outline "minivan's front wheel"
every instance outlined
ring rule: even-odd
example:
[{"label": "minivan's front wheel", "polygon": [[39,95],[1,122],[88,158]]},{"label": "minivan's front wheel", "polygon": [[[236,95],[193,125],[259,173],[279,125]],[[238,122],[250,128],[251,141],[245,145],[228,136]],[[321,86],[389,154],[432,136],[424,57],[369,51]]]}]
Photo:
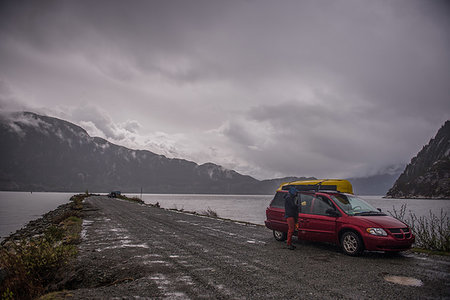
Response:
[{"label": "minivan's front wheel", "polygon": [[343,234],[341,238],[341,246],[344,253],[351,256],[356,256],[360,254],[363,250],[363,244],[361,239],[358,234],[354,233],[355,232],[348,231]]},{"label": "minivan's front wheel", "polygon": [[273,230],[273,234],[276,240],[279,241],[285,241],[287,238],[287,234],[288,233],[284,232]]}]

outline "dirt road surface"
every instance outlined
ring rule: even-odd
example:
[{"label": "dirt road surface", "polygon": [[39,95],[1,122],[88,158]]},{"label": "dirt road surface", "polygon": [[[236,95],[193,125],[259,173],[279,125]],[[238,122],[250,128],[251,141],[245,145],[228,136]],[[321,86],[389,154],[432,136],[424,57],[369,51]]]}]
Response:
[{"label": "dirt road surface", "polygon": [[[285,244],[275,241],[270,230],[264,227],[176,212],[105,197],[91,197],[86,200],[86,208],[78,260],[74,265],[70,295],[77,299],[94,298],[130,299],[134,298],[169,299],[450,299],[450,260],[446,257],[430,256],[407,253],[396,255],[387,255],[383,253],[365,253],[360,257],[345,256],[336,246],[294,240],[297,249],[293,251],[286,249]],[[412,278],[403,282],[422,286],[408,286],[387,281],[388,276],[402,276]]]}]

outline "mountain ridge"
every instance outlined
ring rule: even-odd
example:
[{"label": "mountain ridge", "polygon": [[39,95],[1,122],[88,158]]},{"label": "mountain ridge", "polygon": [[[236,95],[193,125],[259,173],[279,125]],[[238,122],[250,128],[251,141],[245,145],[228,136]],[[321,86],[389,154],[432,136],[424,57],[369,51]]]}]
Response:
[{"label": "mountain ridge", "polygon": [[435,137],[430,140],[428,144],[423,147],[416,156],[412,158],[410,162],[392,187],[385,196],[392,198],[433,198],[450,199],[450,120],[447,120],[438,131]]},{"label": "mountain ridge", "polygon": [[0,190],[24,191],[86,191],[107,192],[111,190],[120,190],[128,192],[138,192],[142,189],[147,193],[204,193],[237,194],[271,194],[282,179],[277,179],[260,181],[254,178],[209,162],[200,165],[184,159],[166,157],[147,150],[136,150],[117,145],[98,137],[92,137],[81,127],[66,121],[29,112],[13,113],[12,118],[1,116],[0,123],[0,139],[8,146],[0,148]]},{"label": "mountain ridge", "polygon": [[[9,115],[0,114],[0,138],[6,147],[0,147],[0,190],[23,191],[44,191],[77,192],[84,191],[107,192],[113,190],[138,193],[142,190],[146,193],[201,193],[224,194],[273,194],[274,190],[283,182],[311,179],[315,177],[289,177],[261,180],[225,168],[210,162],[201,164],[178,158],[171,158],[145,150],[131,149],[114,144],[100,137],[91,137],[85,129],[67,121],[30,112],[17,112]],[[391,186],[395,179],[385,174],[377,177],[351,178],[355,193],[363,194],[385,194],[388,189],[387,185]]]}]

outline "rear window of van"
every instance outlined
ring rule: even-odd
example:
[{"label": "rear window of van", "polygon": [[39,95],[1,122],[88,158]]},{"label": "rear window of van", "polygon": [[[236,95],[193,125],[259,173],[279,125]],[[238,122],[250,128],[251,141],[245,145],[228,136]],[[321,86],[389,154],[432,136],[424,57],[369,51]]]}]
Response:
[{"label": "rear window of van", "polygon": [[279,208],[284,208],[284,197],[287,193],[287,190],[286,192],[282,191],[284,192],[276,192],[276,193],[270,205],[270,207]]}]

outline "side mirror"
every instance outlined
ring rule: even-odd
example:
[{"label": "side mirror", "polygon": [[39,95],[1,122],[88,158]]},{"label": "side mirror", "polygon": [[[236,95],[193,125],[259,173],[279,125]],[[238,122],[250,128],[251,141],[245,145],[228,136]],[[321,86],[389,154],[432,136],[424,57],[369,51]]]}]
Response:
[{"label": "side mirror", "polygon": [[333,217],[339,217],[340,215],[337,211],[331,208],[330,208],[326,210],[325,213]]},{"label": "side mirror", "polygon": [[381,212],[382,212],[381,208],[377,208],[378,211]]}]

